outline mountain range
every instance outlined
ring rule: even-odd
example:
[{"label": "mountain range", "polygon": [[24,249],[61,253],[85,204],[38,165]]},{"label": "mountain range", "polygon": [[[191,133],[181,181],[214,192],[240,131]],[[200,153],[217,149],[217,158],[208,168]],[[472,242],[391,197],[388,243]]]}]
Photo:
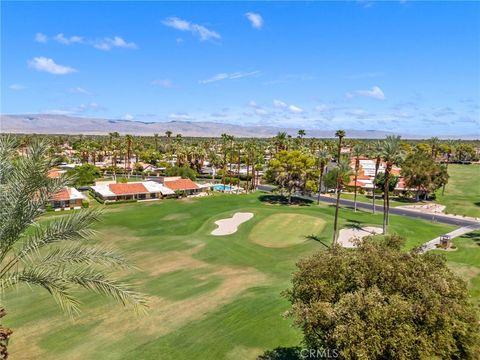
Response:
[{"label": "mountain range", "polygon": [[[99,135],[117,131],[121,134],[144,135],[152,135],[157,132],[161,135],[170,130],[174,135],[179,133],[183,136],[196,137],[219,137],[223,132],[238,137],[248,137],[265,138],[274,136],[279,132],[285,132],[293,136],[297,136],[298,128],[283,128],[271,126],[245,126],[225,123],[193,121],[145,122],[139,121],[89,118],[52,114],[17,114],[13,115],[0,115],[0,131],[4,133],[66,134]],[[345,129],[348,137],[353,138],[368,138],[372,139],[381,138],[395,133],[379,130],[353,130]],[[335,130],[306,129],[307,137],[328,138],[334,137]],[[407,138],[423,138],[410,134],[395,134]]]}]

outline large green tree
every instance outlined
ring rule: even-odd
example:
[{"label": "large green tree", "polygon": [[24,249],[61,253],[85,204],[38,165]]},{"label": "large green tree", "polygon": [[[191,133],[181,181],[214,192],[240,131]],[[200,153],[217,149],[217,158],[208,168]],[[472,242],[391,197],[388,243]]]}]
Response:
[{"label": "large green tree", "polygon": [[99,168],[94,165],[85,163],[85,164],[76,167],[67,171],[67,174],[71,176],[74,179],[73,184],[75,186],[79,186],[92,185],[97,178],[101,177],[101,173]]},{"label": "large green tree", "polygon": [[81,288],[111,297],[123,304],[129,304],[138,309],[145,307],[145,298],[125,283],[112,278],[109,273],[114,269],[128,267],[124,257],[107,248],[97,248],[83,245],[82,241],[92,236],[91,226],[99,220],[101,213],[97,210],[78,210],[70,214],[51,218],[46,221],[40,221],[39,217],[44,213],[46,202],[55,194],[72,183],[72,178],[68,175],[52,179],[47,176],[53,160],[48,155],[48,144],[38,141],[33,141],[24,154],[19,156],[12,138],[3,135],[0,140],[0,291],[3,296],[8,296],[17,286],[26,285],[46,290],[65,312],[72,315],[78,313],[80,302],[75,296],[76,288]]},{"label": "large green tree", "polygon": [[446,166],[435,162],[433,158],[427,154],[422,152],[414,152],[406,157],[402,164],[402,168],[401,173],[408,188],[416,189],[416,200],[418,201],[421,195],[426,196],[430,193],[444,186],[448,180],[448,176]]},{"label": "large green tree", "polygon": [[356,249],[339,248],[336,252],[331,249],[302,260],[298,264],[298,271],[293,275],[292,288],[285,293],[292,304],[290,312],[299,328],[303,331],[305,345],[311,349],[328,349],[337,351],[341,359],[477,359],[480,352],[480,326],[476,309],[470,302],[465,282],[454,275],[447,265],[444,257],[432,253],[404,252],[400,250],[402,243],[400,238],[388,236],[382,239],[367,239]]},{"label": "large green tree", "polygon": [[303,190],[308,190],[307,187],[308,180],[313,179],[313,167],[315,163],[315,159],[312,157],[299,151],[289,151],[283,150],[278,153],[274,159],[270,160],[266,174],[266,178],[271,182],[277,185],[281,191],[285,191],[288,196],[288,202],[291,203],[292,196],[296,191]]}]

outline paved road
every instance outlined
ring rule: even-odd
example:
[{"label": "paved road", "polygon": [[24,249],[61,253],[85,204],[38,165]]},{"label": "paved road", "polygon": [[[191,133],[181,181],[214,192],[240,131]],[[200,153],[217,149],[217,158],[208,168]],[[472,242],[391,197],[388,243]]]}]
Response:
[{"label": "paved road", "polygon": [[[455,218],[443,215],[425,213],[404,209],[399,209],[391,206],[390,210],[390,214],[398,215],[430,221],[434,221],[439,223],[463,227],[475,225],[479,225],[480,222],[468,219]],[[369,203],[357,202],[357,208],[360,209],[373,211],[373,205]],[[344,199],[340,199],[340,206],[354,208],[354,201]],[[337,199],[325,196],[321,196],[320,201],[331,204],[335,204]],[[276,187],[269,185],[259,185],[257,189],[265,191],[271,191]],[[376,205],[374,209],[380,213],[383,211],[383,206]],[[313,196],[300,196],[315,201],[318,199]]]}]

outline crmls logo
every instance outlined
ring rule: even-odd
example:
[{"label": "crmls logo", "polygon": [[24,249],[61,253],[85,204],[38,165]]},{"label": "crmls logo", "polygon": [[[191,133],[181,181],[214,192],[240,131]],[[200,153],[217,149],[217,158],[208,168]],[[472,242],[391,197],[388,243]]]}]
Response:
[{"label": "crmls logo", "polygon": [[334,359],[339,357],[338,351],[335,349],[302,349],[300,352],[300,357],[303,359]]}]

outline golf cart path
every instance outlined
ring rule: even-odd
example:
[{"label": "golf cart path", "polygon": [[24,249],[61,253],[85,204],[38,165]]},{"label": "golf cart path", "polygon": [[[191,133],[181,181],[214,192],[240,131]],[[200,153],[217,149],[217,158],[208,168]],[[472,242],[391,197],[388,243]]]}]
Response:
[{"label": "golf cart path", "polygon": [[[462,227],[461,227],[446,234],[444,235],[447,235],[452,239],[463,235],[470,232],[480,229],[480,224],[474,224]],[[436,245],[440,244],[440,241],[441,237],[436,237],[421,246],[421,252],[425,252],[431,250],[436,249]]]}]

